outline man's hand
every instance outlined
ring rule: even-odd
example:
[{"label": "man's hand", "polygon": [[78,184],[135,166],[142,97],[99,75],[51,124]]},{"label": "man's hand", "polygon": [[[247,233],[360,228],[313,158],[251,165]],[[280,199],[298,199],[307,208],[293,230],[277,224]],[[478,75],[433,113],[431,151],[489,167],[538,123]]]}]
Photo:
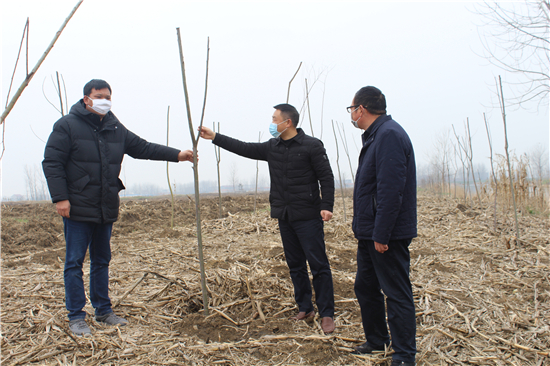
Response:
[{"label": "man's hand", "polygon": [[322,210],[321,212],[322,220],[324,221],[328,221],[332,218],[333,214],[333,213],[327,210]]},{"label": "man's hand", "polygon": [[373,242],[375,243],[375,248],[379,253],[383,253],[387,251],[389,248],[387,244],[382,244],[377,242]]},{"label": "man's hand", "polygon": [[[193,151],[189,150],[184,150],[186,151],[180,151],[178,155],[178,161],[188,161],[193,162]],[[198,154],[197,157],[198,159]]]},{"label": "man's hand", "polygon": [[216,133],[214,132],[210,129],[204,126],[200,126],[198,129],[199,133],[200,133],[200,137],[205,139],[212,140],[215,138]]},{"label": "man's hand", "polygon": [[58,201],[56,204],[57,213],[61,215],[63,217],[69,218],[70,216],[70,204],[69,200],[65,200],[61,201]]}]

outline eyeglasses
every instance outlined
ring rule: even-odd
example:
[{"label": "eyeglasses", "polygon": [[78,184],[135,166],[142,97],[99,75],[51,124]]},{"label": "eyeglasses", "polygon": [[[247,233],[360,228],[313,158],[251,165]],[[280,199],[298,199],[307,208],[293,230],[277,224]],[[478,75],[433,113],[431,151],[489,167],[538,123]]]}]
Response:
[{"label": "eyeglasses", "polygon": [[359,105],[352,105],[354,106],[350,106],[346,108],[347,112],[351,114],[353,112],[359,108],[361,106]]}]

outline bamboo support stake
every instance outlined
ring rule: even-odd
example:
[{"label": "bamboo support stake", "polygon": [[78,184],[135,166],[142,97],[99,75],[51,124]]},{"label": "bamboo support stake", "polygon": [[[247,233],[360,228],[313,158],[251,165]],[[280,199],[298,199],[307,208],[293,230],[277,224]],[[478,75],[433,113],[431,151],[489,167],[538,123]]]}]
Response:
[{"label": "bamboo support stake", "polygon": [[[196,139],[193,128],[187,84],[181,38],[180,29],[178,26],[177,31],[178,45],[179,49],[184,93],[188,119],[188,123],[191,137],[193,144],[193,163],[194,179],[195,197],[196,219],[196,225],[200,267],[201,281],[201,285],[203,301],[204,312],[207,317],[209,315],[208,306],[208,293],[206,285],[206,280],[203,250],[202,239],[200,207],[199,179],[198,174],[198,161],[197,148],[200,135],[199,133]],[[207,48],[207,54],[205,92],[201,120],[201,127],[203,121],[207,92],[208,73],[209,53],[209,41],[208,39]]]},{"label": "bamboo support stake", "polygon": [[61,27],[57,32],[55,36],[46,50],[30,73],[28,73],[25,79],[17,91],[12,98],[10,102],[0,117],[0,124],[3,124],[6,118],[10,112],[21,95],[23,91],[27,86],[51,50],[54,46],[57,40],[68,23],[81,4],[82,4],[83,0],[80,0],[65,20]]}]

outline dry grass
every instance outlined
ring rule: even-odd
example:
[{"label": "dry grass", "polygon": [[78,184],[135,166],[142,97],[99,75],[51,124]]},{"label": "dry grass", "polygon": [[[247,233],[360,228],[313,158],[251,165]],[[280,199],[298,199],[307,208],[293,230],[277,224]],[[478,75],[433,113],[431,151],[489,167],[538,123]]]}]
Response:
[{"label": "dry grass", "polygon": [[[53,237],[59,239],[50,247],[24,252],[21,240],[7,241],[24,215],[35,217],[52,206],[29,205],[23,215],[17,206],[3,207],[2,224],[1,365],[172,365],[385,365],[392,353],[353,357],[349,352],[353,346],[364,341],[358,306],[353,293],[356,242],[347,223],[338,215],[325,226],[327,249],[333,270],[335,288],[337,330],[334,335],[324,336],[316,319],[311,323],[287,321],[296,310],[290,281],[275,220],[269,219],[265,201],[257,215],[235,211],[222,220],[204,220],[203,231],[211,314],[207,317],[203,315],[194,221],[186,202],[180,203],[177,214],[182,219],[174,231],[169,229],[170,208],[165,201],[136,201],[125,204],[112,241],[111,294],[116,312],[130,321],[128,327],[104,327],[88,317],[94,336],[88,339],[72,337],[67,327],[62,270],[63,248],[58,226],[51,225]],[[522,242],[518,244],[513,237],[512,217],[499,221],[497,233],[492,231],[492,216],[484,211],[469,208],[452,199],[422,195],[419,199],[419,236],[411,246],[411,276],[417,311],[418,365],[467,364],[500,365],[543,365],[549,363],[550,335],[549,223],[547,217],[521,216]],[[204,212],[218,213],[213,199]],[[92,316],[93,310],[89,304],[85,310]],[[85,282],[89,278],[85,263]]]}]

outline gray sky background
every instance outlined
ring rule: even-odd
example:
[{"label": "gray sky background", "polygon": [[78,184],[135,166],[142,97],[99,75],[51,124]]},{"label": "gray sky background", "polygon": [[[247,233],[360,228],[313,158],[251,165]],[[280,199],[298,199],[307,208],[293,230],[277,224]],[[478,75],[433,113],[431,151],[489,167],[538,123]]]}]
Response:
[{"label": "gray sky background", "polygon": [[[46,94],[55,103],[57,98],[50,79],[58,71],[64,76],[70,106],[81,98],[83,85],[92,78],[107,79],[113,90],[113,111],[126,127],[151,142],[166,143],[166,113],[170,105],[170,145],[182,149],[191,148],[183,92],[176,32],[176,26],[181,29],[194,128],[199,124],[204,91],[206,40],[210,37],[210,70],[205,125],[211,127],[213,121],[220,122],[222,133],[247,141],[267,140],[273,106],[286,100],[288,83],[301,61],[303,66],[292,85],[289,102],[301,110],[305,96],[305,77],[311,88],[310,103],[314,137],[322,137],[336,175],[336,149],[330,120],[343,123],[354,168],[356,170],[361,131],[353,128],[346,110],[356,90],[367,85],[378,86],[386,95],[389,114],[407,130],[415,148],[418,166],[426,165],[433,154],[436,136],[450,132],[452,124],[463,134],[463,123],[469,118],[473,136],[475,161],[488,165],[489,152],[482,113],[486,113],[490,121],[496,153],[504,153],[503,129],[495,92],[495,77],[501,74],[505,82],[515,80],[484,60],[477,25],[483,22],[473,11],[475,3],[452,2],[284,1],[143,1],[85,0],[6,120],[5,131],[5,153],[1,163],[2,197],[25,193],[25,167],[41,170],[44,145],[59,114],[44,98],[42,90],[43,80]],[[30,16],[29,69],[32,69],[77,1],[73,0],[20,0],[2,2],[0,6],[2,39],[1,101],[3,110],[25,20]],[[528,152],[537,144],[549,147],[549,107],[533,104],[526,110],[509,108],[508,115],[510,147],[518,154]],[[125,157],[121,178],[128,188],[136,184],[155,184],[166,187],[166,163],[143,161]],[[236,165],[239,179],[245,184],[254,180],[256,162],[222,151],[222,184],[230,184],[230,170]],[[199,174],[201,180],[217,180],[213,144],[202,140],[199,144]],[[177,184],[191,183],[193,179],[191,163],[170,165],[171,180]],[[348,162],[340,145],[340,165],[347,178],[351,178]],[[24,79],[24,62],[18,66],[12,94]],[[308,113],[303,110],[301,126],[311,135]],[[260,174],[267,181],[267,164],[262,162]],[[511,96],[514,91],[505,86],[505,94]]]}]

